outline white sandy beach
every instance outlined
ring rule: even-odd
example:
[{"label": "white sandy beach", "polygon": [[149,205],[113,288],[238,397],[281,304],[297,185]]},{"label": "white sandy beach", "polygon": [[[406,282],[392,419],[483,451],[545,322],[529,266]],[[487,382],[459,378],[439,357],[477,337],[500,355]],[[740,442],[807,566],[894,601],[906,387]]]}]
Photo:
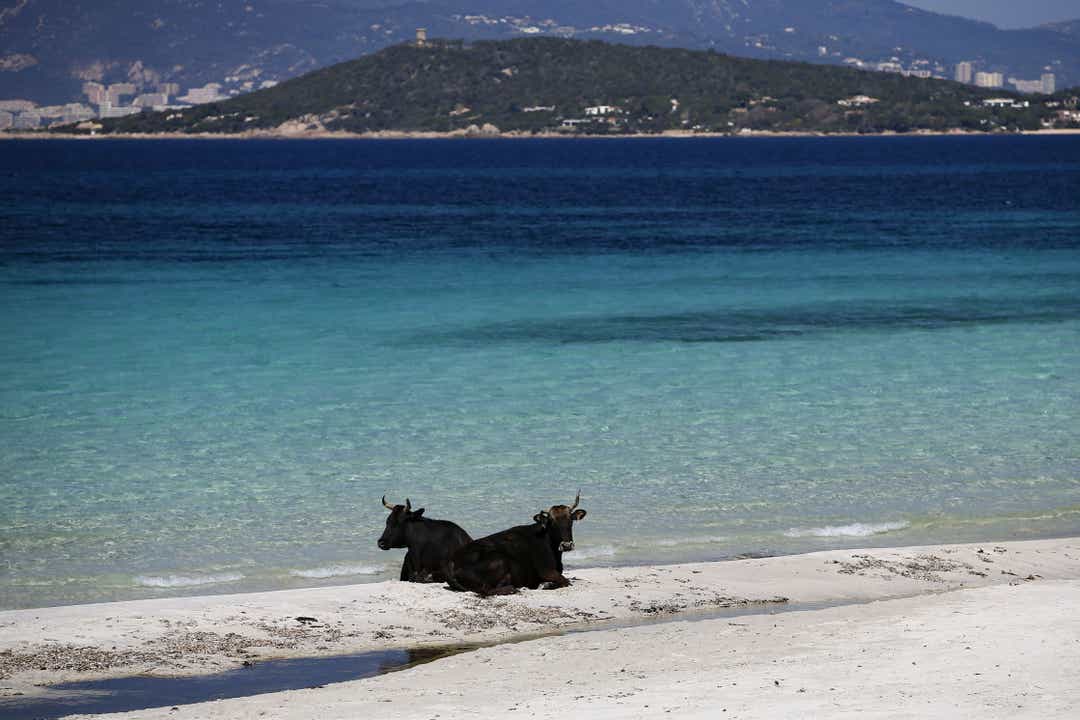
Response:
[{"label": "white sandy beach", "polygon": [[[806,555],[702,564],[570,571],[573,587],[484,600],[438,587],[393,582],[265,593],[101,604],[0,612],[0,700],[35,696],[43,683],[144,673],[168,675],[212,672],[270,658],[335,655],[366,650],[508,639],[585,626],[599,629],[483,648],[391,674],[317,688],[128,713],[125,717],[215,718],[502,717],[564,711],[588,717],[838,717],[1073,717],[1080,704],[1080,617],[1080,539],[1070,539],[813,553]],[[754,612],[733,617],[716,614],[728,606]]]}]

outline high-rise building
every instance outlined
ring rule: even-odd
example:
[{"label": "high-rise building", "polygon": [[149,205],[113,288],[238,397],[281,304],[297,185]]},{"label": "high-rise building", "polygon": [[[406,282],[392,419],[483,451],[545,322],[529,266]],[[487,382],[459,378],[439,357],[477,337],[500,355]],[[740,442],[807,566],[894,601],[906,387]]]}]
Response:
[{"label": "high-rise building", "polygon": [[147,109],[164,106],[168,104],[168,96],[163,93],[149,93],[147,94],[142,94],[133,99],[131,106]]},{"label": "high-rise building", "polygon": [[117,106],[121,104],[121,97],[135,94],[136,89],[133,83],[116,83],[108,86],[107,91],[107,99],[109,104],[113,106]]},{"label": "high-rise building", "polygon": [[123,117],[141,112],[141,109],[137,107],[114,107],[107,105],[102,105],[99,111],[99,116],[102,118],[114,118]]},{"label": "high-rise building", "polygon": [[958,82],[969,84],[972,82],[973,72],[973,63],[964,60],[956,65],[954,78]]},{"label": "high-rise building", "polygon": [[979,87],[990,88],[1002,88],[1004,85],[1004,77],[1002,73],[998,72],[977,72],[975,75],[975,85]]},{"label": "high-rise building", "polygon": [[1056,77],[1054,73],[1045,73],[1041,75],[1042,88],[1042,92],[1046,94],[1053,94],[1056,90]]},{"label": "high-rise building", "polygon": [[200,88],[190,88],[185,96],[180,97],[179,99],[193,105],[208,103],[224,99],[227,97],[220,93],[221,85],[217,83],[209,83]]},{"label": "high-rise building", "polygon": [[96,82],[85,82],[82,87],[83,92],[91,104],[98,105],[105,104],[107,97],[107,92],[105,86]]},{"label": "high-rise building", "polygon": [[63,106],[60,121],[64,124],[69,124],[93,119],[96,115],[95,111],[90,107],[81,103],[68,103]]},{"label": "high-rise building", "polygon": [[1009,78],[1009,82],[1015,87],[1018,92],[1028,94],[1043,93],[1043,84],[1041,80],[1025,80],[1013,78]]},{"label": "high-rise building", "polygon": [[14,129],[36,129],[40,127],[41,123],[41,115],[35,110],[28,110],[22,112],[15,116],[13,125]]},{"label": "high-rise building", "polygon": [[0,100],[0,110],[13,113],[17,113],[29,110],[33,110],[36,106],[34,102],[26,100]]}]

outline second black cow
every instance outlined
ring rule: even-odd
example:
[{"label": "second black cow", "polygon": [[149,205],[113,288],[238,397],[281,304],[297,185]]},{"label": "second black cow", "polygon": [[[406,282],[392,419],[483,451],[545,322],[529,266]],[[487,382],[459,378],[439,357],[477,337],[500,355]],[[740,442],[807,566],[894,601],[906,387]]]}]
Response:
[{"label": "second black cow", "polygon": [[523,587],[535,589],[546,583],[549,588],[567,587],[571,583],[563,574],[562,552],[573,550],[573,523],[586,517],[586,510],[577,508],[581,498],[579,492],[572,506],[556,505],[535,515],[533,524],[514,527],[471,542],[452,553],[447,567],[449,585],[456,590],[471,591],[483,596],[511,594]]},{"label": "second black cow", "polygon": [[384,532],[377,542],[379,549],[408,548],[400,573],[400,580],[414,582],[445,582],[448,578],[446,567],[450,554],[470,542],[471,538],[461,527],[450,521],[423,518],[424,508],[413,511],[408,497],[405,505],[389,505],[383,495],[382,504],[391,511]]}]

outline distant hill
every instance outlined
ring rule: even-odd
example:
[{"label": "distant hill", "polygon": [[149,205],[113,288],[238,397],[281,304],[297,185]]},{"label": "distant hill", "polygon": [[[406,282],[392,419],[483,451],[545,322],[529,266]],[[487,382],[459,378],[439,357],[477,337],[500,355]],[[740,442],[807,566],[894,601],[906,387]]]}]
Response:
[{"label": "distant hill", "polygon": [[979,67],[1033,80],[1048,68],[1058,75],[1058,87],[1080,83],[1080,37],[1066,25],[1003,32],[989,24],[927,12],[890,0],[507,0],[104,0],[0,0],[0,99],[24,98],[47,104],[75,100],[84,81],[132,82],[141,90],[151,90],[162,82],[174,82],[185,88],[220,82],[225,93],[240,93],[412,39],[416,27],[426,27],[432,37],[456,37],[471,40],[545,36],[715,50],[742,56],[840,64],[857,59],[870,63],[893,60],[949,76],[959,60],[976,60]]},{"label": "distant hill", "polygon": [[748,130],[855,132],[966,129],[1036,128],[1049,111],[1041,102],[1026,108],[986,108],[982,100],[1003,94],[950,82],[803,63],[736,58],[713,52],[545,38],[473,43],[435,41],[423,47],[404,44],[311,73],[266,90],[185,110],[140,115],[105,122],[104,133],[197,132],[232,133],[279,128],[365,132],[390,130],[448,132],[492,126],[502,131],[628,132],[632,133],[686,130],[733,132]]}]

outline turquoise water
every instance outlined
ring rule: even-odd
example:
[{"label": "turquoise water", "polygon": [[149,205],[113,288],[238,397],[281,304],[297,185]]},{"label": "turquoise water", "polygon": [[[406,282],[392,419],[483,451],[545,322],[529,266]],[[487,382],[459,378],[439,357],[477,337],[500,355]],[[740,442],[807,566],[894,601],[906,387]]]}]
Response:
[{"label": "turquoise water", "polygon": [[374,547],[386,516],[379,497],[426,507],[428,516],[455,520],[477,537],[528,520],[537,510],[581,496],[589,517],[574,529],[579,549],[565,558],[571,566],[681,561],[837,547],[1060,535],[1080,528],[1080,139],[763,140],[759,141],[313,142],[4,143],[0,159],[0,608],[377,580],[395,577],[402,553]]}]

